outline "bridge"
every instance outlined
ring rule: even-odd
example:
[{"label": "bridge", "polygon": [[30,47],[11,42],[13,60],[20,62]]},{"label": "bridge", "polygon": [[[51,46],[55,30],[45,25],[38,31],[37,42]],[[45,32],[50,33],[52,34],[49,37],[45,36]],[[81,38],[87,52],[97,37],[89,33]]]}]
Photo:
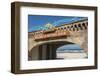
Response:
[{"label": "bridge", "polygon": [[[86,19],[78,21],[71,23],[67,24],[63,24],[59,26],[53,27],[50,28],[52,29],[45,30],[41,30],[30,32],[28,34],[28,40],[29,38],[28,43],[29,45],[28,50],[29,54],[28,54],[30,58],[28,59],[31,60],[35,60],[39,59],[40,60],[47,59],[47,60],[51,59],[55,59],[56,57],[56,52],[57,48],[59,48],[61,46],[68,44],[77,44],[82,48],[85,50],[83,51],[87,53],[88,51],[88,39],[87,41],[88,37],[88,20]],[[47,24],[47,26],[51,26],[51,24]]]}]

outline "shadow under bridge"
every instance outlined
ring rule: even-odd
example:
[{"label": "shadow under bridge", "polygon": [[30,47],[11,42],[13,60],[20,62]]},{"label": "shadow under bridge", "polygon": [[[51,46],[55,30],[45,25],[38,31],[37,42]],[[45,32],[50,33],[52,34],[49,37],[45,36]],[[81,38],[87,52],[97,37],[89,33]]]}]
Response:
[{"label": "shadow under bridge", "polygon": [[65,41],[57,41],[55,42],[49,42],[38,45],[32,48],[32,49],[29,53],[29,60],[50,60],[57,59],[56,52],[57,48],[61,47],[61,46],[69,44],[67,45],[71,44],[75,44],[74,43]]}]

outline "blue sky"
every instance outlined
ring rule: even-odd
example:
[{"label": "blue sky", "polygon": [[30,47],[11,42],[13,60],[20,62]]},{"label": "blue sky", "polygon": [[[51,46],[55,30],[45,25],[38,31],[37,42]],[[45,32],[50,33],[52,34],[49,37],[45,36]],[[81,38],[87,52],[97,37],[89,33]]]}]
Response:
[{"label": "blue sky", "polygon": [[28,15],[28,32],[37,31],[38,30],[42,30],[43,29],[45,24],[49,23],[55,26],[60,26],[58,25],[70,23],[76,21],[86,18],[87,17],[82,17],[68,16],[56,16],[42,15]]},{"label": "blue sky", "polygon": [[59,52],[63,51],[64,52],[83,52],[83,50],[79,45],[75,44],[66,44],[68,45],[64,45],[58,48],[57,51]]}]

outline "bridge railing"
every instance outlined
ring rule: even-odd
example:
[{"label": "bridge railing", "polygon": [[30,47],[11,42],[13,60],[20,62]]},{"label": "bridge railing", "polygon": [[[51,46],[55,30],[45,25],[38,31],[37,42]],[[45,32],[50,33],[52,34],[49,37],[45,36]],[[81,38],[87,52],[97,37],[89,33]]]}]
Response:
[{"label": "bridge railing", "polygon": [[46,33],[46,34],[42,32],[42,33],[35,34],[34,37],[33,35],[34,40],[38,41],[39,39],[39,41],[42,40],[51,39],[55,39],[56,38],[57,39],[58,38],[70,36],[70,32],[65,30],[58,30],[52,33]]}]

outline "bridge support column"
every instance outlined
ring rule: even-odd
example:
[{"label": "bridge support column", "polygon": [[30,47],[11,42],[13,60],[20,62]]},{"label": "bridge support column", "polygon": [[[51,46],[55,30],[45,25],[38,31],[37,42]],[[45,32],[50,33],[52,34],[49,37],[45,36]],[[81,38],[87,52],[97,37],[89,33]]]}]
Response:
[{"label": "bridge support column", "polygon": [[53,45],[51,46],[52,50],[51,48],[52,52],[52,59],[56,59],[56,50],[55,45]]},{"label": "bridge support column", "polygon": [[46,46],[46,60],[49,60],[50,58],[50,47],[48,43]]},{"label": "bridge support column", "polygon": [[42,60],[43,52],[43,46],[41,44],[39,47],[39,60]]},{"label": "bridge support column", "polygon": [[56,59],[56,50],[54,46],[55,45],[49,44],[47,44],[46,57],[47,60],[54,59]]}]

